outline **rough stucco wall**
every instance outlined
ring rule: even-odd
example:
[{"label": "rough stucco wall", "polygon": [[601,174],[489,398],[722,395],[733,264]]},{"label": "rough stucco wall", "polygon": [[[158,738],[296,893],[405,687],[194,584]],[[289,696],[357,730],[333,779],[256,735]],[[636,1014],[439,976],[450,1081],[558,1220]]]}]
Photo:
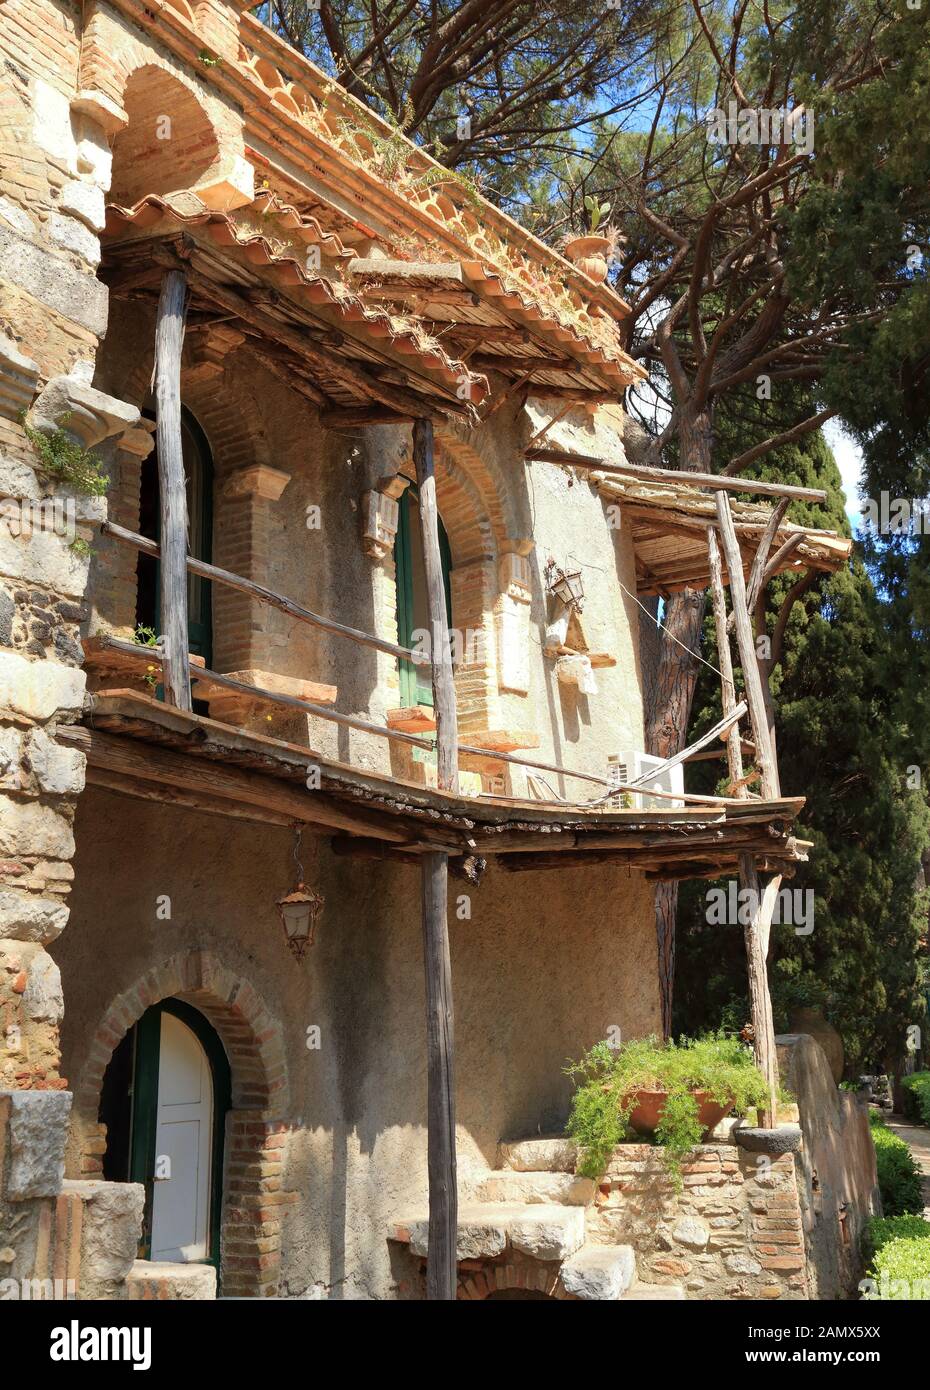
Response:
[{"label": "rough stucco wall", "polygon": [[[327,899],[315,946],[299,966],[284,945],[273,901],[292,881],[290,834],[123,798],[89,787],[79,803],[72,927],[53,948],[68,1002],[62,1032],[63,1068],[77,1086],[98,1022],[114,995],[129,988],[148,968],[184,949],[207,947],[234,973],[249,980],[284,1026],[292,1111],[284,1185],[299,1194],[283,1237],[283,1290],[297,1295],[318,1284],[346,1297],[392,1296],[391,1250],[384,1236],[389,1220],[426,1202],[424,997],[417,874],[411,869],[336,860],[323,842],[304,837],[304,870]],[[649,887],[617,869],[512,877],[491,870],[471,898],[471,920],[457,921],[453,896],[450,925],[456,1018],[458,1141],[461,1169],[494,1165],[497,1140],[557,1127],[567,1112],[568,1088],[560,1068],[614,1024],[626,1035],[649,1032],[659,1025]],[[306,1028],[315,1023],[323,1030],[320,1051],[306,1048]],[[156,897],[171,896],[171,921],[156,920]]]},{"label": "rough stucco wall", "polygon": [[868,1113],[854,1095],[837,1089],[823,1048],[806,1034],[790,1034],[777,1037],[779,1070],[783,1082],[796,1098],[804,1140],[799,1156],[799,1187],[813,1298],[834,1299],[852,1296],[862,1272],[861,1247],[863,1233],[871,1216],[881,1213],[875,1153],[868,1122]]},{"label": "rough stucco wall", "polygon": [[[497,562],[504,551],[523,539],[531,549],[529,558],[532,582],[529,629],[529,688],[526,696],[499,690],[493,634],[488,645],[491,693],[489,728],[533,731],[540,736],[539,757],[603,775],[608,755],[626,747],[643,748],[642,709],[637,607],[630,595],[636,588],[632,542],[627,526],[611,527],[604,502],[590,483],[553,465],[537,462],[525,466],[522,454],[524,443],[540,424],[538,414],[513,407],[496,412],[492,423],[463,437],[475,456],[474,477],[480,478],[483,463],[497,488],[495,497],[481,496],[469,533],[460,538],[453,528],[450,535],[454,593],[458,550],[473,542],[473,532],[480,531],[489,592],[498,593]],[[546,626],[553,616],[552,601],[546,596],[545,569],[550,554],[564,567],[574,563],[582,569],[586,597],[581,622],[588,649],[614,655],[616,666],[596,670],[598,694],[586,696],[557,682],[554,661],[543,654]],[[368,485],[397,471],[413,477],[409,454],[409,431],[376,427],[363,432]],[[622,442],[605,421],[595,424],[583,411],[574,411],[559,440],[582,452],[602,451],[623,458]],[[437,497],[442,514],[445,470],[463,471],[441,442],[437,450]],[[344,613],[351,613],[356,590],[346,584],[339,590]],[[578,795],[580,783],[555,784],[562,794]],[[364,607],[378,617],[378,605],[369,606],[366,595]],[[492,513],[495,501],[502,514],[497,524]],[[453,627],[461,624],[453,604]]]}]

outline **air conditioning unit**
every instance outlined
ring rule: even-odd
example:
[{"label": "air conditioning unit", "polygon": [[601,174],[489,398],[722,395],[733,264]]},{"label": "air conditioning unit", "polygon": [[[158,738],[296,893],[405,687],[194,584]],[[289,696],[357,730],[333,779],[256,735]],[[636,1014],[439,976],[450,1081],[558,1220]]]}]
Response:
[{"label": "air conditioning unit", "polygon": [[[670,768],[663,768],[663,759],[637,750],[627,750],[608,756],[607,780],[613,786],[636,784],[642,779],[642,792],[630,793],[635,809],[664,810],[682,808],[684,791],[683,765],[679,764]],[[675,798],[650,796],[651,789],[674,794]],[[620,809],[623,798],[619,795],[609,803],[612,808]],[[657,768],[663,769],[654,777],[650,777],[648,773]]]}]

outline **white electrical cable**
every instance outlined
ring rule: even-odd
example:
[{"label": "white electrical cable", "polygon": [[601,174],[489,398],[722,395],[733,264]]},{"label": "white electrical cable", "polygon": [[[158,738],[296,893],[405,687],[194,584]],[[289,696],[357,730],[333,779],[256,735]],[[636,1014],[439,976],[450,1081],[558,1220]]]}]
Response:
[{"label": "white electrical cable", "polygon": [[723,678],[722,674],[717,667],[707,661],[698,653],[689,648],[683,643],[641,603],[637,596],[629,591],[619,578],[618,583],[623,591],[636,602],[649,619],[665,632],[675,642],[696,659]]}]

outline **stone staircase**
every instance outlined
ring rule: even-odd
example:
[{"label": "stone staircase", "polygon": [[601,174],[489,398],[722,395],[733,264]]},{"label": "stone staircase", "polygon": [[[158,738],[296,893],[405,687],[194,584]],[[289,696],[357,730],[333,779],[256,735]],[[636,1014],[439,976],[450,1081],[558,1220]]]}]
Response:
[{"label": "stone staircase", "polygon": [[[510,1250],[540,1262],[557,1263],[562,1293],[586,1301],[679,1300],[686,1296],[679,1285],[649,1285],[638,1282],[634,1252],[632,1246],[588,1243],[585,1212],[594,1205],[596,1183],[575,1173],[575,1147],[563,1138],[538,1138],[499,1145],[498,1167],[460,1176],[457,1239],[457,1259],[466,1262],[494,1261]],[[428,1216],[423,1213],[395,1223],[390,1238],[408,1244],[412,1254],[425,1259],[428,1247]]]}]

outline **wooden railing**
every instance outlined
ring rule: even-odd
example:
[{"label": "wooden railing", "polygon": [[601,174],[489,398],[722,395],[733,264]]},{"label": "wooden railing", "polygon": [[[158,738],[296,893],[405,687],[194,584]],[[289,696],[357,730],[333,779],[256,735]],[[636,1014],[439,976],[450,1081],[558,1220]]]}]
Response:
[{"label": "wooden railing", "polygon": [[[186,556],[186,569],[192,574],[242,592],[258,602],[278,609],[294,619],[386,654],[430,667],[429,659],[421,653],[320,615],[271,589],[208,562]],[[239,680],[191,661],[186,655],[188,676],[249,696],[286,707],[387,740],[416,746],[432,752],[437,746],[438,737],[409,733],[303,699]],[[668,792],[645,785],[656,777],[655,769],[628,783],[611,782],[605,777],[555,763],[470,744],[457,742],[457,755],[476,756],[586,782],[612,792],[636,794],[646,792],[649,796],[699,805],[734,805],[737,798]],[[662,766],[675,766],[722,735],[746,714],[747,706],[742,702],[728,710],[723,720]],[[156,560],[161,558],[161,549],[157,542],[110,521],[102,523],[102,533]],[[103,633],[96,640],[105,648],[146,661],[157,660],[164,668],[165,660],[159,648],[150,648]]]}]

